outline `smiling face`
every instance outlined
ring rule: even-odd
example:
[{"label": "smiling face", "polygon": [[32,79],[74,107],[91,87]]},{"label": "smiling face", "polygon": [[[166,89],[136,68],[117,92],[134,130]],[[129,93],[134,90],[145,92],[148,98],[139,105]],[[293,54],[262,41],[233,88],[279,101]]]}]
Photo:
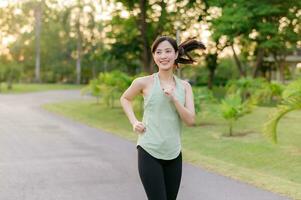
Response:
[{"label": "smiling face", "polygon": [[178,55],[178,54],[170,43],[169,41],[165,40],[160,43],[159,44],[153,53],[153,57],[155,62],[159,68],[159,69],[167,71],[173,68],[174,66],[175,61]]}]

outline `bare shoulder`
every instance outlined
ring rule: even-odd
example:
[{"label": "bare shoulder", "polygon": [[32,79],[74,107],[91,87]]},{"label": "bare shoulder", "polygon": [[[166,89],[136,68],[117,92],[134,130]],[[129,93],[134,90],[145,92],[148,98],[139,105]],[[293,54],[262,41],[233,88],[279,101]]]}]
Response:
[{"label": "bare shoulder", "polygon": [[185,80],[181,80],[183,85],[185,88],[185,90],[190,89],[191,89],[191,86],[189,82]]},{"label": "bare shoulder", "polygon": [[135,79],[134,78],[133,84],[140,86],[142,88],[143,88],[150,84],[153,80],[153,75],[147,75],[149,76],[145,76],[139,77]]}]

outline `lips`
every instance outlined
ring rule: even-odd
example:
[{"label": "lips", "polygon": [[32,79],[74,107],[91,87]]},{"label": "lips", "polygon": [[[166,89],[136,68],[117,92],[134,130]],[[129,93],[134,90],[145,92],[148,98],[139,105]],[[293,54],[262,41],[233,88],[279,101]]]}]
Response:
[{"label": "lips", "polygon": [[160,64],[168,64],[170,62],[168,61],[160,61]]}]

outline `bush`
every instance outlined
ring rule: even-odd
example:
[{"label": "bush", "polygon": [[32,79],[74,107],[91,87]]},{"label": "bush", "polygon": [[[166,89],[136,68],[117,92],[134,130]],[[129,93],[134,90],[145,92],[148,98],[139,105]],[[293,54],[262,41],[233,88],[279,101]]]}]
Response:
[{"label": "bush", "polygon": [[222,101],[220,105],[220,111],[224,119],[228,122],[229,130],[229,136],[233,136],[233,126],[236,121],[241,117],[251,112],[256,104],[252,99],[249,99],[245,101],[242,100],[240,92],[230,94],[225,97]]},{"label": "bush", "polygon": [[[7,64],[2,64],[0,67],[0,84],[3,82],[7,82],[7,89],[10,90],[12,89],[13,85],[13,83],[19,81],[21,75],[22,67],[16,63],[9,63]],[[1,90],[1,84],[0,86],[0,92]]]},{"label": "bush", "polygon": [[299,79],[292,82],[287,86],[283,92],[282,96],[282,100],[281,104],[277,106],[277,110],[270,115],[269,119],[264,125],[263,130],[263,134],[268,137],[274,142],[277,143],[277,126],[279,122],[287,113],[298,110],[301,110],[301,79]]},{"label": "bush", "polygon": [[254,78],[241,78],[241,79],[229,81],[227,85],[226,84],[227,94],[232,94],[238,92],[241,94],[242,101],[246,101],[247,99],[252,98],[260,103],[270,103],[274,100],[280,100],[281,94],[283,90],[283,86],[279,84],[275,83],[270,83],[264,79],[262,78],[252,79]]},{"label": "bush", "polygon": [[232,58],[223,58],[218,61],[218,65],[215,74],[214,82],[213,80],[214,85],[223,86],[225,86],[229,80],[233,79],[237,79],[239,78],[239,74],[237,68],[236,68]]},{"label": "bush", "polygon": [[99,97],[103,98],[103,99],[107,106],[112,107],[114,107],[114,103],[117,98],[120,98],[121,93],[126,89],[128,88],[131,83],[133,79],[126,74],[119,71],[113,71],[111,72],[104,72],[100,73],[97,79],[94,79],[90,81],[88,86],[84,88],[83,87],[82,93],[89,93],[97,98],[97,102]]},{"label": "bush", "polygon": [[[225,86],[229,80],[239,78],[239,74],[232,59],[230,58],[223,58],[218,61],[218,64],[214,74],[213,85],[218,86]],[[208,84],[209,74],[209,70],[204,66],[199,66],[198,68],[194,69],[195,83],[196,86],[207,86]]]},{"label": "bush", "polygon": [[206,114],[208,110],[205,108],[209,107],[205,105],[215,103],[218,101],[214,98],[213,92],[207,88],[205,87],[193,87],[194,100],[195,106],[195,112],[198,113],[202,112],[204,115]]}]

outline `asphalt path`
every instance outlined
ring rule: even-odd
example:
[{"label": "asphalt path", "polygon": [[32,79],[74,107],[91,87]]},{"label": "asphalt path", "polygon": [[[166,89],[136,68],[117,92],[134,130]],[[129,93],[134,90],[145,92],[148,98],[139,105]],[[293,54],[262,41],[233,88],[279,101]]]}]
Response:
[{"label": "asphalt path", "polygon": [[[108,133],[45,111],[41,108],[42,104],[67,100],[87,98],[80,96],[80,92],[76,90],[69,91],[54,91],[24,94],[0,95],[0,200],[147,200],[139,178],[137,167],[137,152],[134,143]],[[287,200],[287,198],[223,176],[212,173],[185,163],[183,167],[183,175],[178,200]]]}]

